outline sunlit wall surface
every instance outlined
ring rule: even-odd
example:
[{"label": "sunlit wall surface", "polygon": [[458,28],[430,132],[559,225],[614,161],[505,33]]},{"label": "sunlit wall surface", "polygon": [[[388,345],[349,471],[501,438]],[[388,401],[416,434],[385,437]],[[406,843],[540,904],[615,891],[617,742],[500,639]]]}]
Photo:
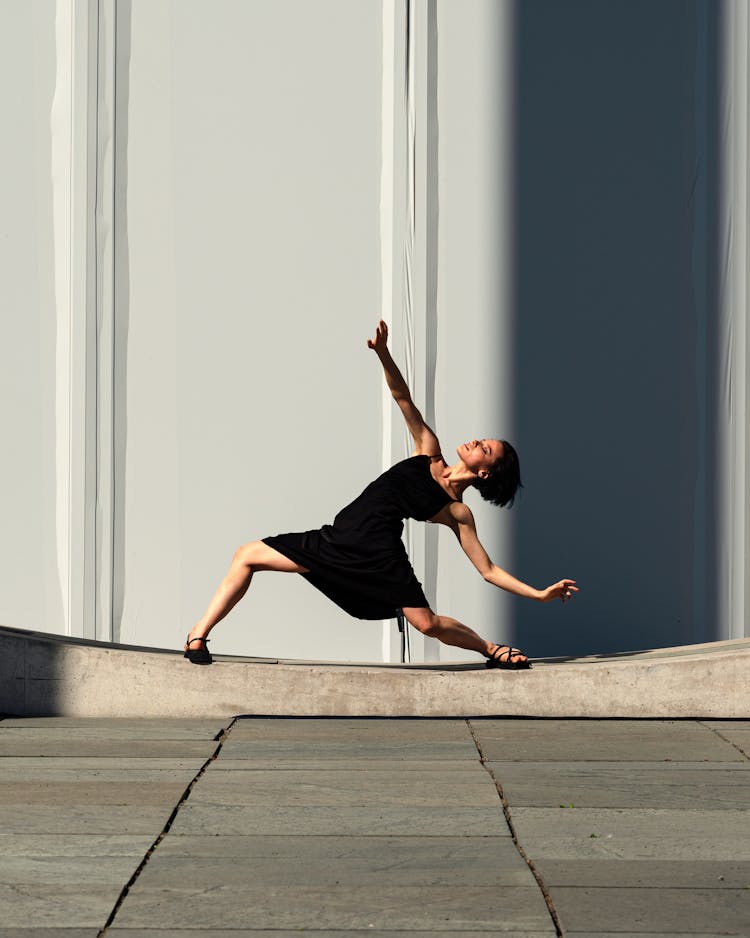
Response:
[{"label": "sunlit wall surface", "polygon": [[[380,366],[364,344],[381,312],[393,325],[393,349],[450,460],[457,445],[475,436],[505,436],[518,445],[526,489],[511,512],[491,508],[469,493],[482,539],[495,560],[535,586],[575,576],[584,590],[571,607],[543,607],[497,593],[471,568],[451,533],[411,525],[407,535],[418,575],[437,608],[538,655],[592,652],[709,640],[744,634],[746,578],[745,359],[747,12],[741,3],[550,0],[384,1],[105,0],[0,4],[1,100],[9,145],[3,148],[1,273],[3,428],[0,621],[8,625],[174,648],[203,609],[238,545],[250,539],[324,524],[388,462],[407,454],[405,435],[384,416]],[[361,661],[396,655],[391,626],[353,621],[295,576],[259,575],[248,597],[213,636],[215,651]],[[414,637],[415,656],[454,659],[463,653]]]},{"label": "sunlit wall surface", "polygon": [[[116,480],[115,542],[123,545],[115,566],[115,619],[121,640],[173,645],[203,610],[239,544],[273,533],[323,524],[380,469],[379,365],[364,343],[377,318],[379,281],[378,202],[379,196],[380,22],[378,6],[328,0],[322,3],[135,3],[118,22],[119,40],[128,60],[117,59],[127,81],[127,139],[118,139],[119,175],[127,173],[117,232],[128,248],[116,254],[116,308],[128,309],[127,327],[118,330],[117,361],[123,391],[117,416],[119,437],[126,438]],[[258,576],[248,599],[214,637],[214,649],[311,657],[378,658],[380,628],[353,622],[297,577]]]},{"label": "sunlit wall surface", "polygon": [[56,63],[54,2],[30,4],[24,0],[10,0],[0,6],[0,94],[4,141],[0,177],[0,320],[3,329],[0,344],[0,422],[3,438],[0,479],[0,621],[7,625],[58,632],[63,620],[65,581],[59,563],[60,544],[57,511],[57,462],[56,361],[57,357],[55,259],[53,232],[53,166],[51,118],[55,93]]}]

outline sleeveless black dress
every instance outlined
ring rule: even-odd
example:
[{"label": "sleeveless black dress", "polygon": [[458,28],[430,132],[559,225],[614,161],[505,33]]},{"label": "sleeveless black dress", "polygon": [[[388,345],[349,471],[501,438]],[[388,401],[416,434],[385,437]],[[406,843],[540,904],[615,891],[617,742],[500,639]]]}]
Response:
[{"label": "sleeveless black dress", "polygon": [[414,573],[401,538],[405,517],[425,521],[433,517],[452,499],[430,472],[430,456],[412,456],[393,466],[374,481],[350,504],[337,514],[332,524],[308,532],[282,534],[265,538],[263,542],[311,572],[303,575],[308,581],[349,614],[359,619],[380,619],[394,617],[398,608],[430,606]]}]

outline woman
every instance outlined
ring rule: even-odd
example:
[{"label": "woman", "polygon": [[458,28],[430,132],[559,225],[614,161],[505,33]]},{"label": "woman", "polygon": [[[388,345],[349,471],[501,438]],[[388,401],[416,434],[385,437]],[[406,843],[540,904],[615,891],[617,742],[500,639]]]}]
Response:
[{"label": "woman", "polygon": [[577,590],[574,580],[564,579],[543,590],[535,590],[492,563],[479,540],[471,510],[462,501],[463,493],[471,486],[496,505],[510,506],[521,483],[517,455],[509,442],[497,440],[472,440],[457,448],[458,463],[446,464],[437,438],[414,404],[407,386],[387,347],[388,328],[382,320],[368,345],[379,357],[389,389],[401,410],[415,444],[414,455],[386,471],[335,517],[334,523],[313,531],[270,537],[241,546],[207,610],[186,638],[185,655],[193,664],[210,664],[212,659],[206,645],[209,632],[245,594],[255,572],[268,570],[301,574],[352,616],[364,619],[392,618],[400,608],[412,627],[446,644],[476,651],[488,658],[487,666],[508,669],[530,668],[530,661],[517,649],[487,641],[459,621],[433,613],[415,576],[401,540],[405,516],[444,524],[453,531],[466,555],[487,582],[511,593],[544,602],[559,598],[566,602]]}]

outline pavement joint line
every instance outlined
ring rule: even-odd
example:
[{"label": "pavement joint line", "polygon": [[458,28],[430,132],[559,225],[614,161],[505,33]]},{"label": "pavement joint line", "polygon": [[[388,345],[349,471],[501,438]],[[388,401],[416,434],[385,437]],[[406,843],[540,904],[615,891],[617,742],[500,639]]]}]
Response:
[{"label": "pavement joint line", "polygon": [[556,931],[557,938],[563,938],[564,932],[553,899],[546,886],[542,877],[532,860],[526,853],[520,842],[511,817],[510,807],[501,784],[493,770],[487,763],[479,740],[469,719],[467,719],[466,723],[479,755],[481,765],[491,778],[500,799],[506,822],[510,831],[512,841],[522,859],[526,864],[540,889]]},{"label": "pavement joint line", "polygon": [[97,938],[101,938],[107,934],[130,890],[137,880],[157,848],[167,835],[173,824],[182,805],[186,802],[195,786],[212,762],[217,759],[226,740],[239,717],[234,717],[226,727],[221,730],[213,739],[218,745],[211,755],[207,758],[187,786],[171,813],[164,826],[148,849],[134,872],[121,891],[103,927],[98,933]]},{"label": "pavement joint line", "polygon": [[701,720],[695,721],[700,725],[710,730],[725,742],[726,742],[732,746],[743,756],[750,762],[750,755],[737,744],[721,733],[721,731]]}]

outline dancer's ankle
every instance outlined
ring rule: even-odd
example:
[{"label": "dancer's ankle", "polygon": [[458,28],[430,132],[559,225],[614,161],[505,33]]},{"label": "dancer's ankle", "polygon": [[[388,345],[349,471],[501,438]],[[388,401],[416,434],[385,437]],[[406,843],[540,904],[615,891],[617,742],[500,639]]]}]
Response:
[{"label": "dancer's ankle", "polygon": [[188,634],[186,642],[186,648],[189,646],[194,649],[204,647],[207,640],[208,632],[203,632],[197,625]]}]

